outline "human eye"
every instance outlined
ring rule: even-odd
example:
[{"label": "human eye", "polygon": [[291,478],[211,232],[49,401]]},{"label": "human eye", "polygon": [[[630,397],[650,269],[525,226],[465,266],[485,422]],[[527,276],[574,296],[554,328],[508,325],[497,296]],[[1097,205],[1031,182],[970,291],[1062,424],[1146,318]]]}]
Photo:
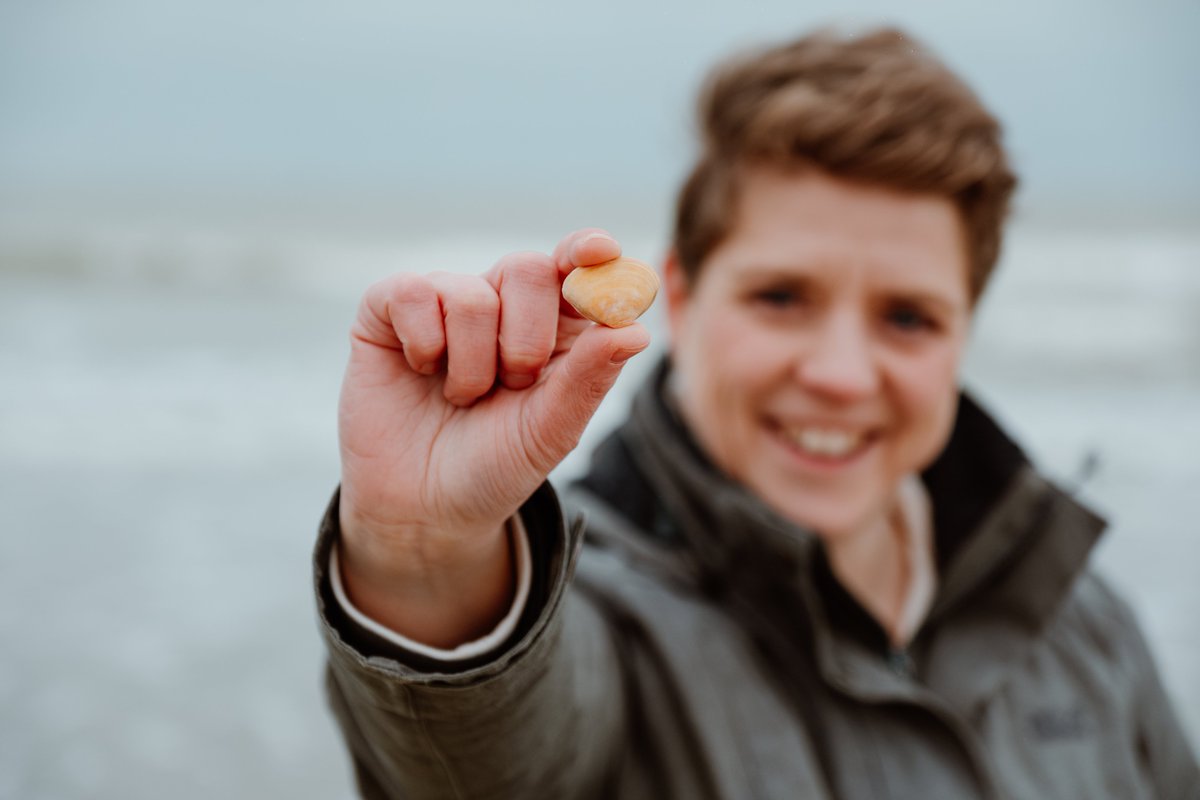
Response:
[{"label": "human eye", "polygon": [[903,304],[896,304],[887,309],[885,315],[886,323],[892,328],[897,331],[910,334],[936,331],[939,327],[934,317],[915,305]]},{"label": "human eye", "polygon": [[757,290],[752,294],[752,299],[757,303],[768,307],[782,309],[797,305],[800,301],[800,294],[795,289],[784,287],[771,287]]},{"label": "human eye", "polygon": [[752,305],[770,312],[795,310],[801,308],[809,303],[811,299],[811,293],[804,283],[791,280],[779,280],[777,281],[765,281],[749,289],[748,296]]}]

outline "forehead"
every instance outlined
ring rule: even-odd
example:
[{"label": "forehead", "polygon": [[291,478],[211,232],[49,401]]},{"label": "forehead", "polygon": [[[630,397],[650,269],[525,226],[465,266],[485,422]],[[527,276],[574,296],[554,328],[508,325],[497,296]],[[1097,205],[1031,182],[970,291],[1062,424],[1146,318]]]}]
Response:
[{"label": "forehead", "polygon": [[735,280],[766,272],[803,274],[808,277],[859,278],[877,284],[909,287],[957,297],[968,293],[966,249],[960,216],[950,199],[937,195],[908,193],[849,181],[812,169],[794,173],[763,169],[748,171],[741,180],[732,231],[706,262],[702,275],[711,268],[724,280]]}]

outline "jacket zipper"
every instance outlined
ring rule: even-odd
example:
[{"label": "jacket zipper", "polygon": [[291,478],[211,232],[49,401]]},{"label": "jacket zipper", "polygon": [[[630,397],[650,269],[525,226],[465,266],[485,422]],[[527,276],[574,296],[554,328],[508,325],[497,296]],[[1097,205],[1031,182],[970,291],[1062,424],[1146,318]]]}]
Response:
[{"label": "jacket zipper", "polygon": [[893,673],[902,678],[911,679],[915,677],[915,666],[912,658],[908,650],[905,648],[890,647],[887,652],[886,659],[889,667]]}]

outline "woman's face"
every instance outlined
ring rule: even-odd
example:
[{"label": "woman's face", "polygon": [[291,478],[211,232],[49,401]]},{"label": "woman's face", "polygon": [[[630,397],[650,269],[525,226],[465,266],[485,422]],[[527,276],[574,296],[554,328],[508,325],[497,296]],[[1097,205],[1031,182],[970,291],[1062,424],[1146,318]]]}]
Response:
[{"label": "woman's face", "polygon": [[900,478],[926,467],[940,453],[952,428],[957,402],[957,372],[966,339],[971,307],[963,236],[956,208],[944,197],[903,193],[844,181],[814,170],[794,174],[763,170],[745,175],[734,230],[706,261],[693,285],[687,286],[676,263],[667,263],[667,286],[673,355],[681,408],[692,432],[716,464],[792,521],[830,538],[854,531],[887,510]]}]

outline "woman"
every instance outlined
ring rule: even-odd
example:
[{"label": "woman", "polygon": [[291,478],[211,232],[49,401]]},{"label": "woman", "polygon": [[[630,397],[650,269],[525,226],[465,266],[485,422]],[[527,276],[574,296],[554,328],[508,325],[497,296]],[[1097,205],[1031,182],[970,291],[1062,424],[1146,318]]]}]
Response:
[{"label": "woman", "polygon": [[816,35],[727,64],[715,72],[701,106],[705,148],[681,195],[672,252],[664,267],[671,354],[637,398],[629,421],[596,451],[591,472],[561,502],[544,478],[573,447],[624,362],[649,344],[641,326],[610,330],[586,323],[558,300],[564,274],[617,257],[620,245],[602,230],[567,236],[552,255],[511,254],[482,276],[398,275],[369,288],[355,323],[340,412],[343,481],[317,544],[316,581],[330,661],[328,690],[367,797],[1021,797],[1197,797],[1200,777],[1128,608],[1085,567],[1101,521],[1038,475],[1020,451],[956,385],[972,311],[998,255],[1001,227],[1013,185],[994,119],[956,78],[898,31],[860,36]]}]

